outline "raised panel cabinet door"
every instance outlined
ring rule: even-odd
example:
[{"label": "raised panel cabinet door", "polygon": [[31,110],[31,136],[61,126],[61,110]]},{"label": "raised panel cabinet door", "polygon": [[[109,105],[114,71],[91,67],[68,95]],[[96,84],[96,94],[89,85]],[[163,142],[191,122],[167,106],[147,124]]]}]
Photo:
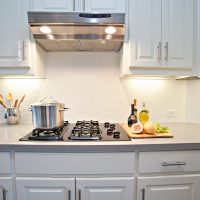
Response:
[{"label": "raised panel cabinet door", "polygon": [[139,177],[138,180],[138,190],[137,192],[138,196],[137,200],[190,200],[199,200],[200,194],[199,187],[200,189],[200,176],[196,175],[184,175],[180,176],[172,176],[150,177]]},{"label": "raised panel cabinet door", "polygon": [[[0,40],[0,67],[6,67],[21,66],[25,60],[25,38],[23,38],[23,21],[25,17],[26,16],[23,16],[24,13],[22,4],[20,0],[1,0],[0,5],[0,23],[1,27]],[[28,23],[27,26],[28,28]]]},{"label": "raised panel cabinet door", "polygon": [[13,187],[12,178],[8,177],[0,177],[0,200],[14,200]]},{"label": "raised panel cabinet door", "polygon": [[17,177],[16,180],[17,200],[75,200],[75,179],[73,178],[40,178],[36,177],[32,178],[21,178]]},{"label": "raised panel cabinet door", "polygon": [[130,40],[130,61],[131,66],[136,67],[159,67],[162,65],[161,38],[161,0],[131,0],[129,7],[129,20],[130,18],[129,24],[130,36],[129,34]]},{"label": "raised panel cabinet door", "polygon": [[85,0],[85,11],[90,12],[115,12],[120,13],[118,12],[125,13],[126,4],[126,0]]},{"label": "raised panel cabinet door", "polygon": [[76,181],[76,192],[78,199],[85,200],[133,200],[134,198],[134,178],[77,178]]},{"label": "raised panel cabinet door", "polygon": [[74,11],[74,0],[31,0],[32,2],[33,11],[56,11],[67,12]]},{"label": "raised panel cabinet door", "polygon": [[194,46],[194,0],[162,0],[162,12],[163,10],[162,19],[162,25],[163,47],[163,61],[164,66],[168,67],[177,68],[192,68],[193,64]]}]

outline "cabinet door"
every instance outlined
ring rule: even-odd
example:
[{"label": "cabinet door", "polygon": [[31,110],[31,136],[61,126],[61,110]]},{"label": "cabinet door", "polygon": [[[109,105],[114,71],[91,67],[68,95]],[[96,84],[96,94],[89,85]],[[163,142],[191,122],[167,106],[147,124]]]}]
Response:
[{"label": "cabinet door", "polygon": [[138,196],[137,200],[161,200],[159,199],[166,200],[199,200],[200,192],[199,193],[200,181],[200,176],[193,175],[187,176],[188,175],[184,175],[180,176],[176,176],[148,177],[139,177],[138,180]]},{"label": "cabinet door", "polygon": [[90,12],[118,12],[125,13],[126,1],[127,0],[108,0],[110,1],[106,0],[85,0],[85,11]]},{"label": "cabinet door", "polygon": [[31,10],[31,6],[30,1],[24,0],[14,0],[16,1],[8,0],[2,0],[0,3],[0,22],[1,26],[0,49],[0,75],[32,75],[40,77],[44,77],[44,71],[42,58],[43,56],[38,54],[39,51],[30,35],[28,20],[27,11]]},{"label": "cabinet door", "polygon": [[133,200],[134,192],[134,179],[132,178],[77,178],[76,186],[77,192],[77,196],[82,200]]},{"label": "cabinet door", "polygon": [[0,200],[5,200],[3,199],[10,200],[14,200],[13,189],[13,187],[12,178],[8,177],[0,177]]},{"label": "cabinet door", "polygon": [[17,198],[17,200],[75,200],[75,179],[71,178],[65,178],[67,179],[61,178],[38,178],[34,177],[36,178],[16,178]]},{"label": "cabinet door", "polygon": [[131,0],[129,5],[130,9],[129,17],[130,21],[129,23],[130,37],[130,61],[131,66],[138,67],[144,66],[145,67],[160,67],[161,65],[161,27],[161,0]]},{"label": "cabinet door", "polygon": [[74,0],[32,0],[33,11],[60,11],[67,12],[74,11]]},{"label": "cabinet door", "polygon": [[194,35],[193,37],[194,31],[194,18],[193,20],[194,12],[194,0],[162,0],[162,25],[163,47],[163,65],[167,67],[180,68],[191,68],[193,64],[192,59],[193,61],[194,49]]},{"label": "cabinet door", "polygon": [[[0,49],[0,66],[3,67],[8,67],[19,66],[24,65],[25,57],[25,48],[26,38],[23,37],[23,20],[27,17],[25,16],[24,15],[23,8],[22,4],[20,0],[1,0],[0,5],[0,22],[1,26]],[[28,23],[27,26],[28,28]]]}]

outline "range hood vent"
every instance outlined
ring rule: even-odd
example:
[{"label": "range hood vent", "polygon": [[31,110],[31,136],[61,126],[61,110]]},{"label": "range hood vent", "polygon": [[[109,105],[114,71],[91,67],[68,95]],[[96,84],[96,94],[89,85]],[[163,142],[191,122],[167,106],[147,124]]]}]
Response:
[{"label": "range hood vent", "polygon": [[101,51],[99,52],[108,51],[113,51],[118,52],[123,45],[125,30],[125,14],[117,13],[108,14],[104,13],[94,13],[58,12],[28,12],[28,17],[30,28],[33,34],[35,41],[46,51]]}]

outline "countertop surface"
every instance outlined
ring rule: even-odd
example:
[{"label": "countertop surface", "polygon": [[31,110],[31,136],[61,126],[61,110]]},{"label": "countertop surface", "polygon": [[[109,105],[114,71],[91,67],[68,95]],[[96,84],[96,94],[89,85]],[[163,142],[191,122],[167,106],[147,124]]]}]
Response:
[{"label": "countertop surface", "polygon": [[78,152],[119,152],[142,151],[153,151],[176,150],[200,150],[200,124],[176,122],[166,123],[174,137],[172,138],[165,138],[133,139],[130,141],[109,142],[107,141],[103,142],[93,141],[74,142],[57,141],[59,142],[51,141],[43,141],[45,142],[37,141],[19,141],[19,139],[30,132],[33,128],[32,124],[28,124],[8,125],[0,124],[0,151],[5,151],[46,152],[71,152],[69,153]]}]

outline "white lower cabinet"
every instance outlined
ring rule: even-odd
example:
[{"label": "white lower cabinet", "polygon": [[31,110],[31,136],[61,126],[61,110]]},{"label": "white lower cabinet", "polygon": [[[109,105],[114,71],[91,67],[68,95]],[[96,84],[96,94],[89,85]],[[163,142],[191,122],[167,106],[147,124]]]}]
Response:
[{"label": "white lower cabinet", "polygon": [[197,159],[200,155],[200,151],[160,151],[158,152],[140,152],[138,158],[138,171],[139,175],[137,181],[137,200],[192,200],[199,200],[200,194],[200,173],[199,175],[200,164],[199,159]]},{"label": "white lower cabinet", "polygon": [[134,198],[134,194],[133,190],[134,186],[134,178],[121,178],[117,177],[119,178],[77,178],[76,181],[76,187],[78,199],[85,200],[133,200]]},{"label": "white lower cabinet", "polygon": [[138,196],[137,200],[190,200],[199,200],[200,194],[199,187],[200,189],[200,175],[181,175],[179,176],[169,176],[147,177],[139,177],[138,180],[138,188],[137,192]]},{"label": "white lower cabinet", "polygon": [[[12,192],[12,179],[10,178],[0,178],[0,196],[4,188],[7,192],[6,200],[97,200],[199,200],[200,194],[200,162],[198,158],[200,155],[200,151],[168,151],[146,152],[90,153],[32,153],[16,152],[14,158],[14,166],[16,177],[16,194]],[[5,161],[9,159],[9,154],[0,154],[0,157]],[[10,172],[3,170],[4,176]]]},{"label": "white lower cabinet", "polygon": [[34,153],[15,152],[15,162],[16,184],[17,200],[134,200],[134,183],[135,161],[135,153],[131,152],[103,153]]},{"label": "white lower cabinet", "polygon": [[25,178],[18,178],[16,179],[17,197],[18,200],[75,200],[75,179],[73,178],[46,178],[30,177],[32,178],[27,177]]},{"label": "white lower cabinet", "polygon": [[53,178],[23,177],[17,177],[16,181],[17,195],[17,200],[76,200],[120,200],[133,200],[133,196],[134,180],[133,178],[76,178]]},{"label": "white lower cabinet", "polygon": [[0,200],[13,200],[13,181],[11,177],[0,177]]}]

